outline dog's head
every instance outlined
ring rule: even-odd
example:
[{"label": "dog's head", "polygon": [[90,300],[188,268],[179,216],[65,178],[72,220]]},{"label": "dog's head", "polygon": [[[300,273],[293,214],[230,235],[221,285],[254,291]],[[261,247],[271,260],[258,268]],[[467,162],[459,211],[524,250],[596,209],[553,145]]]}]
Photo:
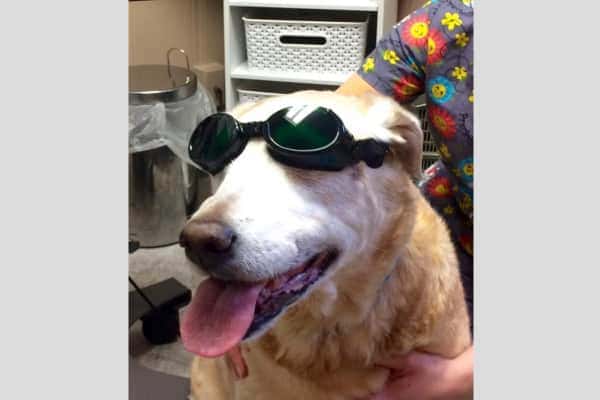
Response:
[{"label": "dog's head", "polygon": [[[335,299],[336,287],[342,279],[350,279],[357,263],[371,262],[373,257],[383,257],[381,246],[383,236],[392,234],[389,227],[414,199],[411,179],[420,175],[422,135],[417,119],[390,99],[375,95],[351,97],[329,92],[310,92],[296,93],[238,107],[231,113],[242,122],[263,121],[281,108],[303,104],[323,106],[336,112],[354,139],[374,138],[389,144],[389,151],[381,168],[370,168],[362,162],[335,172],[296,169],[277,162],[268,153],[265,141],[261,138],[252,139],[241,154],[215,178],[218,187],[214,195],[207,199],[192,217],[182,232],[181,241],[189,258],[211,276],[197,290],[182,325],[182,336],[187,349],[203,356],[216,356],[224,353],[243,339],[258,336],[291,306],[305,303],[308,296],[314,304],[318,292],[329,293],[327,302],[321,295],[321,310],[330,309]],[[380,276],[387,271],[373,271]]]}]

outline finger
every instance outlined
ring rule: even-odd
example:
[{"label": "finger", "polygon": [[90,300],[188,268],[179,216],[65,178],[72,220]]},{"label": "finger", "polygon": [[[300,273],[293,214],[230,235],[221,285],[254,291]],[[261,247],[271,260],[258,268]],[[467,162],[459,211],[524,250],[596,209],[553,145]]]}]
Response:
[{"label": "finger", "polygon": [[240,380],[248,376],[248,369],[243,356],[239,344],[226,353],[226,360],[229,367],[232,371],[236,380]]},{"label": "finger", "polygon": [[427,357],[426,353],[420,353],[414,351],[404,355],[387,358],[380,361],[376,362],[376,365],[381,366],[388,368],[395,369],[411,369],[420,364],[422,357]]},{"label": "finger", "polygon": [[410,382],[401,380],[399,380],[392,383],[388,384],[378,393],[373,396],[370,400],[385,400],[412,399],[416,398],[413,395]]},{"label": "finger", "polygon": [[421,352],[414,351],[402,357],[383,360],[375,364],[378,365],[393,369],[412,370],[417,370],[430,367],[442,361],[447,361],[447,359],[439,356]]},{"label": "finger", "polygon": [[409,364],[410,358],[411,353],[403,355],[397,356],[392,356],[376,361],[375,365],[392,369],[400,369]]},{"label": "finger", "polygon": [[388,400],[390,399],[389,394],[384,388],[384,391],[378,393],[372,396],[369,400]]}]

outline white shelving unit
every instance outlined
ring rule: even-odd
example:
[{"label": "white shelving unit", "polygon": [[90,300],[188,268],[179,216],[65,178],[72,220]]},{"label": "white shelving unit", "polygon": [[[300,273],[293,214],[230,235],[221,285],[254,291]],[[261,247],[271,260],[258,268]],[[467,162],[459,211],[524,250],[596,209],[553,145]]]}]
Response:
[{"label": "white shelving unit", "polygon": [[248,14],[261,16],[261,11],[269,11],[271,17],[280,10],[287,15],[295,9],[302,10],[314,10],[344,12],[359,12],[369,19],[369,24],[376,24],[373,28],[374,37],[370,37],[367,43],[367,49],[372,48],[380,37],[391,29],[396,21],[398,0],[228,0],[224,0],[224,11],[225,77],[225,89],[226,109],[232,109],[237,103],[237,88],[257,87],[260,91],[260,85],[274,82],[294,84],[295,89],[305,84],[312,87],[321,86],[325,89],[338,86],[348,78],[347,74],[304,73],[298,72],[260,72],[249,69],[246,60],[245,38],[244,25],[241,17]]},{"label": "white shelving unit", "polygon": [[346,78],[346,74],[332,73],[297,72],[275,72],[271,71],[267,72],[257,71],[253,71],[249,69],[246,62],[244,62],[231,70],[231,77],[234,79],[241,79],[267,81],[280,82],[284,82],[329,85],[339,85],[344,82]]},{"label": "white shelving unit", "polygon": [[315,9],[326,10],[347,10],[370,11],[377,11],[378,7],[378,0],[352,0],[342,1],[328,0],[324,1],[316,0],[288,0],[284,1],[268,0],[229,0],[229,6],[256,7],[266,7],[289,8]]}]

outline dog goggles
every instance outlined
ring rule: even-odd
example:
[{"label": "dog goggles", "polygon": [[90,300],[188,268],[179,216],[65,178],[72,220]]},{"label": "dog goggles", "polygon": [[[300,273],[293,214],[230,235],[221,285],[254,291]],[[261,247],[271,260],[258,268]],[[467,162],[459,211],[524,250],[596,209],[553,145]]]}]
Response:
[{"label": "dog goggles", "polygon": [[362,161],[372,168],[381,167],[388,145],[374,139],[354,140],[339,117],[331,110],[321,107],[303,105],[285,108],[276,112],[263,122],[241,123],[227,113],[213,114],[202,121],[197,127],[190,138],[188,149],[191,160],[211,174],[219,173],[225,166],[242,153],[250,138],[262,136],[266,142],[269,154],[277,161],[290,166],[304,169],[336,171]]}]

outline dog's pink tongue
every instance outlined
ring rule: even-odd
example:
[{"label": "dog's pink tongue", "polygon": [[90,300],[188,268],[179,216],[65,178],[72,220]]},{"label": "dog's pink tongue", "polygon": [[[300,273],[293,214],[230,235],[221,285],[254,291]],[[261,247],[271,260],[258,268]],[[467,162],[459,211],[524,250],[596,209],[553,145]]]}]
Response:
[{"label": "dog's pink tongue", "polygon": [[181,328],[181,335],[184,346],[189,351],[204,357],[215,357],[225,353],[241,341],[248,329],[253,319],[256,304],[259,293],[265,283],[252,284],[225,282],[209,278],[198,287],[193,299],[183,317]]}]

